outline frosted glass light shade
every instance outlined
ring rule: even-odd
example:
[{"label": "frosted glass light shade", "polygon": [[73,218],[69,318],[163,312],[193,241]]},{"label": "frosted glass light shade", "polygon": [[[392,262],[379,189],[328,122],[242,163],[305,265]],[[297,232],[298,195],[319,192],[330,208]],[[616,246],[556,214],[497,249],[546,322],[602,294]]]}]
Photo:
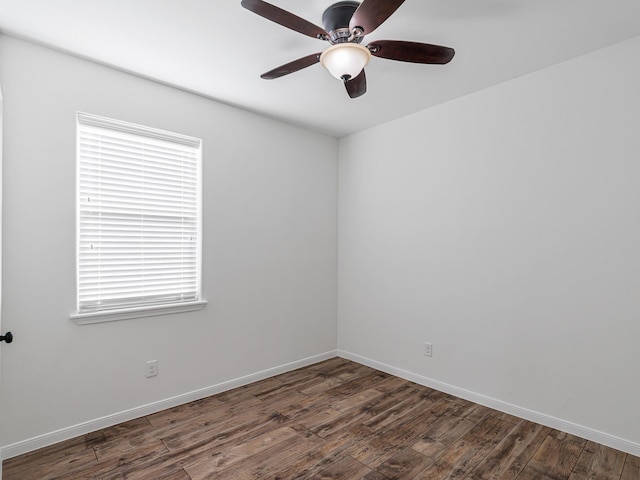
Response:
[{"label": "frosted glass light shade", "polygon": [[353,43],[336,44],[328,48],[321,54],[320,59],[321,64],[337,79],[352,78],[358,76],[371,57],[370,51],[365,47],[359,44]]}]

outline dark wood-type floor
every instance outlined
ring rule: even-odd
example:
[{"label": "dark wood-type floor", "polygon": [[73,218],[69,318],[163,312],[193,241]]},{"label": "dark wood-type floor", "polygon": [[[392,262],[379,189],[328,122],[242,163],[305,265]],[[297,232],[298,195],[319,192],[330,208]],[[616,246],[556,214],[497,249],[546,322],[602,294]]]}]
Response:
[{"label": "dark wood-type floor", "polygon": [[340,358],[335,358],[321,363],[115,426],[11,459],[4,462],[4,480],[83,479],[151,479],[155,480],[236,479],[298,479],[385,480],[389,479],[534,480],[640,480],[640,458],[433,390]]}]

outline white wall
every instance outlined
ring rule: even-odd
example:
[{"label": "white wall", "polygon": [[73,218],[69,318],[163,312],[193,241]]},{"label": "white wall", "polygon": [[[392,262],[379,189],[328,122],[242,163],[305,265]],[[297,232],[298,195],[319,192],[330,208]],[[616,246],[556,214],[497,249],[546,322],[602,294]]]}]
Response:
[{"label": "white wall", "polygon": [[[5,36],[0,38],[0,82],[4,95],[4,240],[3,327],[15,333],[15,343],[2,349],[0,441],[6,456],[94,425],[86,422],[138,409],[177,396],[212,387],[271,369],[284,369],[336,354],[336,272],[337,140],[300,129]],[[78,110],[200,137],[204,145],[204,221],[203,296],[210,304],[201,312],[83,326],[76,325],[69,318],[75,307],[75,115]],[[158,358],[160,375],[151,379],[144,378],[144,363]],[[66,428],[62,435],[49,435]],[[123,417],[108,417],[105,422]]]},{"label": "white wall", "polygon": [[[565,427],[640,455],[639,375],[640,369],[640,96],[640,37],[346,138],[340,142],[339,189],[338,341],[340,354],[522,414]],[[434,358],[423,357],[423,342],[433,342]]]}]

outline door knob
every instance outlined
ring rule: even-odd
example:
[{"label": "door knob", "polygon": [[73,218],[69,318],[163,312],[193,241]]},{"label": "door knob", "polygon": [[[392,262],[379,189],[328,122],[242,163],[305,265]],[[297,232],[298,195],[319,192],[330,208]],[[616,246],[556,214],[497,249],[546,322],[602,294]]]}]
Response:
[{"label": "door knob", "polygon": [[8,332],[4,335],[0,335],[0,342],[4,341],[7,343],[11,343],[13,340],[13,334],[10,332]]}]

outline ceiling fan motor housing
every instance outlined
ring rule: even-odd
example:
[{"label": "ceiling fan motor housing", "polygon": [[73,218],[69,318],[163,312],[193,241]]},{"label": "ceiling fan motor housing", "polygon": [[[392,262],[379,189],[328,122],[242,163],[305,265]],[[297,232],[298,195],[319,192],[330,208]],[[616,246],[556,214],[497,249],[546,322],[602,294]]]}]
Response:
[{"label": "ceiling fan motor housing", "polygon": [[[352,33],[349,28],[349,23],[355,11],[359,7],[360,3],[356,1],[341,1],[332,5],[325,10],[322,16],[322,23],[325,30],[331,35],[331,43],[341,43],[348,42],[352,36]],[[359,43],[362,41],[362,37],[356,37],[351,40]]]}]

